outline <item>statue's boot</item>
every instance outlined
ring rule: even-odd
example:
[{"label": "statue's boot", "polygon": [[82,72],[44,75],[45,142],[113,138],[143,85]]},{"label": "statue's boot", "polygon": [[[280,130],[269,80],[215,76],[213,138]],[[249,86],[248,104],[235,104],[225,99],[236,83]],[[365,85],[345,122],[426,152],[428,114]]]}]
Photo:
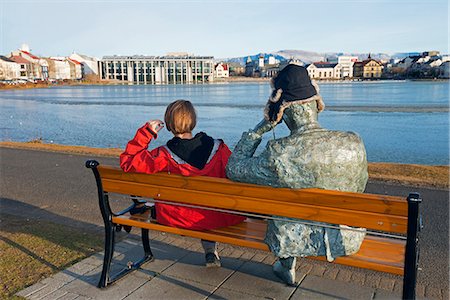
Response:
[{"label": "statue's boot", "polygon": [[279,259],[273,266],[273,270],[275,274],[287,284],[293,286],[295,286],[295,275],[296,257],[290,257],[288,258],[279,258]]}]

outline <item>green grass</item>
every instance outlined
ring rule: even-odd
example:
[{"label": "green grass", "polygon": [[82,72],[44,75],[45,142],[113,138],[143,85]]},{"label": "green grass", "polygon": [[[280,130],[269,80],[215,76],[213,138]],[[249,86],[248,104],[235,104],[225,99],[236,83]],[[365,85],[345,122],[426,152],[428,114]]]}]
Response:
[{"label": "green grass", "polygon": [[37,282],[42,279],[47,277],[102,249],[103,238],[101,235],[58,224],[42,221],[23,218],[2,213],[0,223],[0,283],[1,287],[0,294],[0,299],[21,299],[14,296],[20,290]]}]

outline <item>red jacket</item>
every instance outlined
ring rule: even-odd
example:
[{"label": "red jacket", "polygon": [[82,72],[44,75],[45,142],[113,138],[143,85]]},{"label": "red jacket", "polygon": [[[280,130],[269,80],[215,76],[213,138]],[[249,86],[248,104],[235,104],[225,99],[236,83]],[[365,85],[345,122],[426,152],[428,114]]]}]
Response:
[{"label": "red jacket", "polygon": [[[180,159],[173,154],[167,147],[161,146],[150,151],[147,150],[149,144],[153,137],[147,124],[137,130],[135,137],[129,141],[124,152],[120,156],[120,166],[126,172],[132,172],[152,174],[158,172],[169,172],[186,176],[206,176],[224,178],[226,177],[225,170],[226,165],[231,152],[223,141],[216,140],[216,145],[213,150],[215,153],[203,169],[199,169],[184,162],[179,163]],[[156,203],[156,218],[158,223],[170,226],[198,230],[206,230],[229,226],[242,222],[246,217],[231,214],[202,209],[188,208],[180,206]]]}]

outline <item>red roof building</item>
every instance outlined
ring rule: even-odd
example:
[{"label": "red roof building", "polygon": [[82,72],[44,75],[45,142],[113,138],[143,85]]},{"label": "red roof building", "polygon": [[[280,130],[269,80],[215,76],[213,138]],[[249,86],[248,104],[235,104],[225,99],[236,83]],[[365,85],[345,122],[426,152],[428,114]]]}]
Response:
[{"label": "red roof building", "polygon": [[32,63],[21,56],[11,56],[9,59],[19,64],[30,64]]}]

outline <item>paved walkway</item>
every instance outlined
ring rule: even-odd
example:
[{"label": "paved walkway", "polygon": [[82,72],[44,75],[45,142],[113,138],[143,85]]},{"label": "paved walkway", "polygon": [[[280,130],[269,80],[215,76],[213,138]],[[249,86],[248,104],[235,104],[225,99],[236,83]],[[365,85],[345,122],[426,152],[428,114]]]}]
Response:
[{"label": "paved walkway", "polygon": [[[325,267],[325,263],[302,259],[297,265],[297,287],[285,286],[272,272],[271,266],[276,259],[270,253],[225,245],[221,245],[220,254],[222,261],[222,268],[205,268],[203,255],[199,241],[195,239],[154,232],[155,237],[151,242],[155,260],[144,265],[141,269],[129,274],[106,289],[98,289],[96,285],[99,279],[102,267],[102,253],[97,253],[72,266],[21,291],[17,295],[32,299],[78,299],[224,299],[397,299],[401,298],[402,282],[400,276],[394,276],[390,279],[380,280],[375,276],[360,274],[353,269],[349,270]],[[116,244],[116,250],[113,263],[113,273],[125,267],[128,261],[140,258],[143,254],[142,246],[136,235],[130,235],[127,239]],[[421,292],[419,288],[418,293],[419,299]]]}]

